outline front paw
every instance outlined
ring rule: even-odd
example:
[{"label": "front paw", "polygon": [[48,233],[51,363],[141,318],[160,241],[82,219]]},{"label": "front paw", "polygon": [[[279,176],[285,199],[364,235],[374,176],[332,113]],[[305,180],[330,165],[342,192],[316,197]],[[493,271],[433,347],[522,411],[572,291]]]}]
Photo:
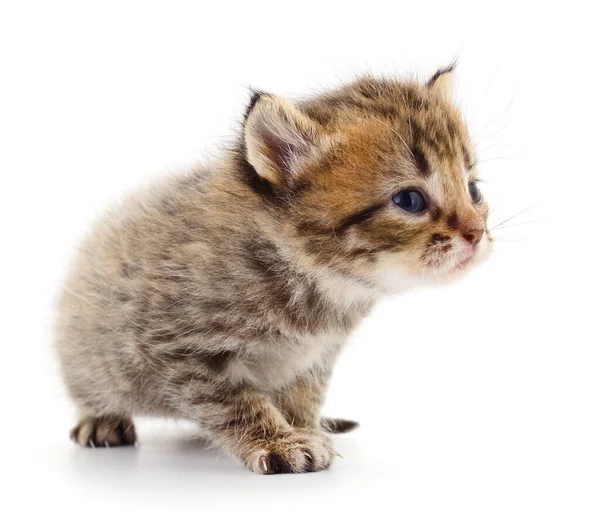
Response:
[{"label": "front paw", "polygon": [[245,457],[245,462],[250,470],[262,474],[296,473],[313,472],[327,469],[331,464],[336,454],[332,447],[330,439],[322,432],[305,429],[296,429],[278,435],[269,440],[259,442],[254,445],[252,451]]}]

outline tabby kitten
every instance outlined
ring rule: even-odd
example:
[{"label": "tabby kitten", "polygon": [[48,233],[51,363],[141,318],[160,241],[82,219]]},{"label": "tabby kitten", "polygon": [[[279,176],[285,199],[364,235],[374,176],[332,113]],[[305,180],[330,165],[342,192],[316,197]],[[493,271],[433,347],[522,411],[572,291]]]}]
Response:
[{"label": "tabby kitten", "polygon": [[328,380],[343,342],[381,296],[423,283],[463,274],[488,252],[491,240],[486,229],[487,207],[478,189],[474,153],[464,123],[448,97],[451,68],[437,72],[424,86],[411,81],[362,78],[341,88],[295,104],[268,93],[256,93],[248,108],[239,142],[221,161],[191,174],[171,178],[140,193],[104,217],[84,244],[61,297],[57,341],[64,379],[82,417],[71,436],[81,446],[118,446],[136,442],[132,415],[151,414],[190,419],[205,428],[215,442],[253,471],[262,474],[317,471],[329,468],[335,453],[327,432],[343,432],[357,425],[351,421],[320,418]]}]

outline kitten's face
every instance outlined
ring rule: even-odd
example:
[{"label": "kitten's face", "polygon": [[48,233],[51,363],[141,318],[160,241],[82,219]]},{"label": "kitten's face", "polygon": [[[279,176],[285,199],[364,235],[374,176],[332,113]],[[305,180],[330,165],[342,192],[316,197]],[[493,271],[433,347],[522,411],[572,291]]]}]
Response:
[{"label": "kitten's face", "polygon": [[[487,206],[478,188],[474,157],[466,129],[458,113],[448,101],[442,85],[445,75],[440,75],[424,87],[410,83],[384,82],[365,79],[322,98],[305,103],[298,109],[288,106],[269,109],[267,125],[273,127],[281,116],[284,124],[276,130],[258,127],[251,120],[254,110],[248,116],[252,132],[260,131],[261,142],[257,143],[247,131],[250,162],[277,191],[283,191],[288,206],[282,216],[305,250],[319,263],[362,278],[387,289],[402,288],[407,277],[440,278],[461,275],[489,253],[491,241],[486,228]],[[295,126],[293,132],[286,129],[291,123]],[[265,125],[265,115],[259,124]]]}]

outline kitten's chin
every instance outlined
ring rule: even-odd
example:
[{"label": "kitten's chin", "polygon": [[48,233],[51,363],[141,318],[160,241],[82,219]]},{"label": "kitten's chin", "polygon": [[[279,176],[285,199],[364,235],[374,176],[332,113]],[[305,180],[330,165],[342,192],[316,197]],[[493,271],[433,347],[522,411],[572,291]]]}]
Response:
[{"label": "kitten's chin", "polygon": [[383,295],[393,295],[409,291],[419,287],[427,286],[430,282],[426,275],[412,265],[409,257],[403,253],[389,253],[380,255],[377,263],[372,272],[372,281],[375,281],[380,291]]}]

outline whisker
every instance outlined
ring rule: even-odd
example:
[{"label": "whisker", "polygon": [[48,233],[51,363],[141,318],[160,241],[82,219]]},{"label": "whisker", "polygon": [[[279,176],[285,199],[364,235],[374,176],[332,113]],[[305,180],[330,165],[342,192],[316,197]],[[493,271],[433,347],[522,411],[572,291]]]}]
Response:
[{"label": "whisker", "polygon": [[501,128],[502,129],[496,131],[477,141],[474,145],[475,148],[483,142],[503,132],[507,129],[508,129],[509,125],[508,124]]},{"label": "whisker", "polygon": [[493,238],[494,242],[522,242],[526,240],[526,239],[521,238],[515,239],[497,238]]},{"label": "whisker", "polygon": [[497,207],[499,203],[497,199],[496,202],[495,202],[489,206],[488,213],[488,219],[492,217],[493,214],[497,211]]},{"label": "whisker", "polygon": [[545,220],[546,219],[537,219],[535,220],[527,221],[515,224],[509,224],[501,227],[497,227],[494,229],[503,229],[507,228],[512,227],[534,223],[541,222]]},{"label": "whisker", "polygon": [[502,149],[506,149],[512,147],[508,144],[502,144],[502,139],[495,141],[494,143],[483,148],[478,148],[476,152],[480,153],[496,148],[502,150]]},{"label": "whisker", "polygon": [[525,212],[530,210],[540,205],[541,204],[536,204],[522,210],[508,218],[502,221],[491,228],[490,227],[489,231],[492,231],[509,221]]},{"label": "whisker", "polygon": [[504,108],[499,115],[497,115],[490,120],[481,128],[473,134],[473,139],[479,136],[488,126],[494,122],[503,118],[508,112],[511,108],[514,102],[515,98],[515,94],[514,93],[508,104]]},{"label": "whisker", "polygon": [[506,156],[504,157],[497,157],[489,158],[481,160],[478,160],[478,164],[480,164],[491,161],[498,160],[518,160],[518,158],[516,157],[512,157]]}]

